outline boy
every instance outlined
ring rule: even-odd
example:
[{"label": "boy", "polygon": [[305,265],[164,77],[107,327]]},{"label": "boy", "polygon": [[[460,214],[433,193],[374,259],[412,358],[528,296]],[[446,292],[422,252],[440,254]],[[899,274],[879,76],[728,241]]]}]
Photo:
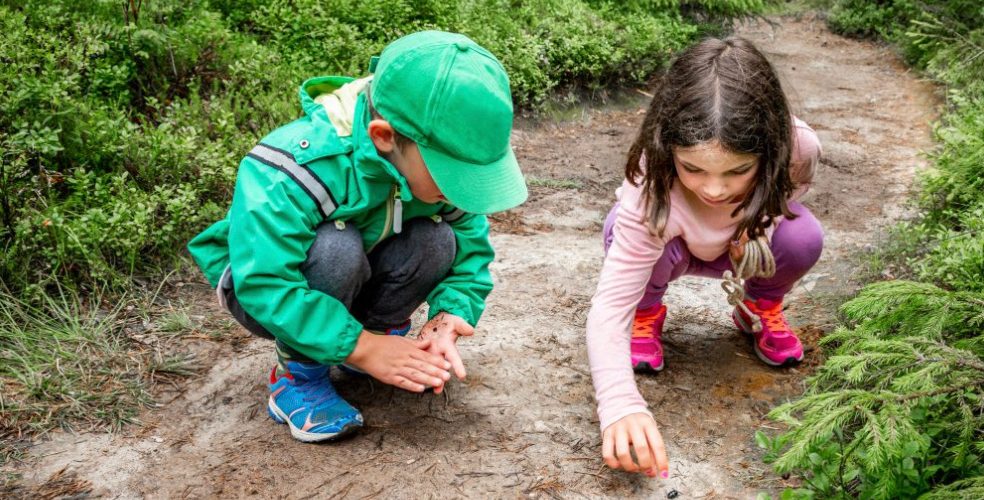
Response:
[{"label": "boy", "polygon": [[[466,375],[455,342],[459,335],[471,335],[493,285],[487,267],[495,256],[489,242],[486,214],[514,207],[526,200],[527,189],[509,142],[513,116],[508,77],[495,56],[463,35],[431,31],[410,34],[390,44],[369,66],[374,76],[360,80],[341,77],[316,77],[303,83],[299,96],[306,115],[270,133],[241,162],[231,207],[226,217],[189,242],[189,251],[217,291],[220,302],[245,328],[258,335],[276,339],[278,363],[271,373],[268,412],[275,421],[288,424],[292,435],[303,442],[323,441],[350,433],[363,425],[361,414],[337,395],[329,379],[329,365],[343,365],[409,391],[442,390],[452,371],[461,379]],[[410,315],[426,299],[431,312],[418,340],[407,339]]]}]

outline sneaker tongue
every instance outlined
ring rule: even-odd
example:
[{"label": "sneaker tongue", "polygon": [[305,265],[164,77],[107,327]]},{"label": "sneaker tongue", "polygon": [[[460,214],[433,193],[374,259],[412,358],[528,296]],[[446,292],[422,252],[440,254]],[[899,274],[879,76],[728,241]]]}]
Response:
[{"label": "sneaker tongue", "polygon": [[329,367],[328,366],[315,363],[305,363],[292,361],[288,361],[287,364],[288,371],[298,380],[315,380],[323,378],[326,374]]},{"label": "sneaker tongue", "polygon": [[781,304],[781,300],[777,301],[770,300],[762,298],[760,298],[755,301],[757,307],[761,310],[768,310],[773,308],[780,304]]}]

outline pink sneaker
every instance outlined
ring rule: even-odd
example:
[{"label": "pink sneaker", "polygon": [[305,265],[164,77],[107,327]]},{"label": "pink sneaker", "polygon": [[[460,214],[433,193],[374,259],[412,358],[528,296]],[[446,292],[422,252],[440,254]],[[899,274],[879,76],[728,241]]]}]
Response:
[{"label": "pink sneaker", "polygon": [[663,351],[660,339],[666,316],[666,306],[659,305],[636,311],[632,327],[631,352],[631,362],[635,371],[660,371],[664,368]]},{"label": "pink sneaker", "polygon": [[771,301],[764,299],[753,301],[747,299],[743,301],[750,311],[761,319],[762,327],[761,332],[753,332],[753,319],[747,316],[739,307],[733,313],[733,319],[737,327],[747,334],[752,335],[754,342],[754,350],[759,359],[771,366],[780,366],[800,362],[803,358],[803,348],[800,341],[793,332],[784,316],[782,301]]}]

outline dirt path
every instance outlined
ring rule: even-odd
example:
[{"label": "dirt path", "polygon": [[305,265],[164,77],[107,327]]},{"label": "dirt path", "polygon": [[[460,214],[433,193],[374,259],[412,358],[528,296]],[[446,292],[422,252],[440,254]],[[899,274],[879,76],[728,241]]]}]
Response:
[{"label": "dirt path", "polygon": [[[31,451],[36,460],[25,477],[39,482],[66,466],[93,484],[95,492],[112,497],[201,497],[254,495],[289,498],[342,497],[639,496],[659,498],[673,488],[686,497],[750,497],[755,491],[780,489],[783,483],[760,462],[752,437],[773,402],[798,393],[804,369],[772,370],[759,363],[730,323],[729,312],[717,282],[687,279],[670,287],[666,372],[637,378],[661,425],[671,454],[671,479],[660,482],[613,472],[601,466],[597,423],[584,346],[584,320],[602,260],[599,230],[620,179],[621,161],[642,117],[642,100],[582,112],[576,119],[559,123],[522,125],[513,143],[534,186],[529,204],[496,218],[494,242],[499,254],[493,270],[497,285],[477,336],[462,343],[471,377],[451,387],[450,398],[414,395],[351,378],[338,384],[343,395],[364,412],[368,426],[358,437],[333,445],[301,445],[266,417],[264,377],[272,363],[270,343],[253,339],[207,351],[212,369],[168,403],[143,415],[143,423],[117,435],[58,435]],[[777,31],[765,24],[742,26],[740,33],[755,40],[781,71],[796,112],[818,131],[826,153],[814,189],[804,200],[825,225],[828,243],[821,262],[794,292],[788,311],[810,341],[833,323],[832,298],[852,292],[856,253],[876,240],[877,230],[900,213],[900,203],[921,161],[918,152],[931,146],[929,125],[936,103],[931,86],[908,74],[891,51],[872,44],[842,39],[827,32],[822,21],[783,19]],[[201,286],[193,292],[206,304],[211,295]]]}]

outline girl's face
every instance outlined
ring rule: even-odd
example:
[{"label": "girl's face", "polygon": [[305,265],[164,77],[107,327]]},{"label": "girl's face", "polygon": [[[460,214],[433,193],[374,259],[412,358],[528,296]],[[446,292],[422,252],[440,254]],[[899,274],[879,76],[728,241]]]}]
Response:
[{"label": "girl's face", "polygon": [[676,171],[682,185],[707,206],[716,207],[740,202],[752,187],[759,165],[758,155],[746,153],[736,153],[724,149],[716,139],[708,142],[688,147],[673,147],[673,155]]}]

